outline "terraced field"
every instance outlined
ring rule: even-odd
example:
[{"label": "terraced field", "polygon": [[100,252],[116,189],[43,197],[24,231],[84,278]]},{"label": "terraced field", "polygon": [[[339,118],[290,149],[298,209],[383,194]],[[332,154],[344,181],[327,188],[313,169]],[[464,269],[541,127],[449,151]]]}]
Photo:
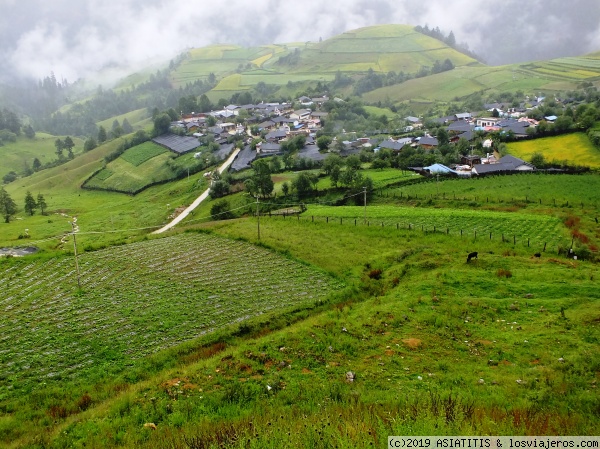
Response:
[{"label": "terraced field", "polygon": [[193,173],[192,169],[200,162],[194,158],[192,153],[185,154],[175,158],[171,152],[152,142],[145,143],[128,149],[119,157],[109,163],[106,167],[85,183],[86,188],[115,191],[126,193],[135,193],[154,183],[175,179],[177,175],[177,169],[189,168]]},{"label": "terraced field", "polygon": [[83,254],[79,259],[82,292],[77,289],[76,271],[73,257],[54,258],[46,261],[20,261],[0,267],[0,282],[3,292],[0,304],[3,314],[0,330],[0,398],[5,398],[39,383],[78,378],[94,368],[108,370],[133,363],[137,359],[247,318],[321,301],[332,291],[342,287],[341,283],[319,271],[249,244],[201,234],[186,234]]}]

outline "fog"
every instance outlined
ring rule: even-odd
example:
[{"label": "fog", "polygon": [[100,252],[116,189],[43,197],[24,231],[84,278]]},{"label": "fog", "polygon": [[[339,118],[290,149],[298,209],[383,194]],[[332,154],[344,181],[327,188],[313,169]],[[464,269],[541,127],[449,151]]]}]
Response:
[{"label": "fog", "polygon": [[53,71],[57,78],[72,81],[93,76],[108,69],[118,74],[138,69],[155,61],[167,61],[187,48],[219,43],[230,43],[245,46],[302,41],[318,41],[351,29],[377,24],[392,23],[438,27],[447,34],[452,29],[458,43],[465,43],[489,64],[494,65],[580,55],[600,50],[600,2],[596,0],[539,0],[490,2],[458,0],[333,0],[326,2],[319,0],[305,0],[296,3],[271,0],[235,0],[212,2],[193,0],[178,2],[163,0],[3,0],[0,9],[0,73],[4,76],[41,78]]}]

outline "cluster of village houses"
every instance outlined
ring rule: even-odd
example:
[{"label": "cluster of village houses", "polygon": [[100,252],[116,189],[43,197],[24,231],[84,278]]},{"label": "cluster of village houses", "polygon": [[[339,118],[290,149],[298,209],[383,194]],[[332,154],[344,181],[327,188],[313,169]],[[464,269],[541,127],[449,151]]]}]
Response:
[{"label": "cluster of village houses", "polygon": [[[221,110],[208,113],[183,115],[182,119],[171,125],[185,131],[188,137],[171,135],[158,137],[156,142],[180,153],[191,151],[201,146],[199,138],[211,136],[220,147],[217,156],[222,159],[234,148],[230,142],[231,135],[244,135],[247,143],[232,166],[233,171],[248,168],[254,159],[281,154],[281,142],[300,134],[306,137],[305,147],[299,151],[298,156],[317,161],[323,160],[327,155],[320,152],[316,145],[316,134],[329,114],[320,110],[322,104],[330,99],[325,96],[316,98],[301,97],[297,100],[303,109],[294,109],[290,103],[266,103],[243,105],[230,105]],[[471,141],[476,137],[476,131],[491,132],[510,132],[516,138],[526,137],[528,128],[537,126],[537,121],[526,117],[526,110],[513,108],[503,104],[486,104],[486,110],[490,112],[489,117],[474,117],[470,112],[460,113],[436,119],[446,127],[451,144],[462,138]],[[502,172],[534,170],[534,166],[510,155],[496,160],[491,149],[493,142],[489,139],[483,143],[484,150],[489,149],[485,156],[465,155],[460,164],[452,168],[437,164],[433,166],[416,168],[423,174],[450,173],[461,176],[468,176]],[[406,146],[417,147],[432,150],[438,146],[438,139],[426,133],[423,137],[411,137],[379,139],[361,138],[351,141],[343,141],[340,154],[344,156],[356,154],[365,149],[376,152],[383,148],[399,152]],[[417,117],[406,117],[406,133],[423,128],[422,120]],[[254,151],[250,146],[252,138],[251,129],[260,131],[263,138]],[[244,124],[237,123],[236,118],[244,111]],[[557,117],[546,117],[547,121],[552,122]],[[542,102],[543,98],[534,100],[536,105]],[[333,101],[344,101],[336,97]]]}]

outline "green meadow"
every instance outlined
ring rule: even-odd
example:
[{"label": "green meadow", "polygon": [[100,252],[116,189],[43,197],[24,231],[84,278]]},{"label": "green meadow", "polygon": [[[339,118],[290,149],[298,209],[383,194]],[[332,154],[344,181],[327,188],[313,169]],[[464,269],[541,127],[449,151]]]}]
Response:
[{"label": "green meadow", "polygon": [[[10,142],[0,146],[0,157],[2,161],[0,168],[0,179],[5,175],[11,171],[21,174],[27,170],[32,168],[33,161],[36,157],[42,165],[57,160],[55,143],[56,139],[67,137],[65,136],[54,136],[43,133],[37,133],[32,140],[24,136],[18,136],[16,142]],[[75,144],[73,151],[75,154],[83,152],[83,140],[72,137]]]},{"label": "green meadow", "polygon": [[[133,197],[115,193],[78,191],[76,182],[52,186],[52,215],[27,217],[2,226],[3,241],[27,223],[33,236],[68,231],[68,217],[78,212],[80,289],[77,284],[71,238],[27,259],[0,260],[0,282],[6,294],[1,304],[14,326],[6,326],[0,345],[3,368],[0,374],[1,440],[7,447],[359,447],[384,445],[388,435],[483,434],[519,435],[594,434],[600,420],[596,380],[600,362],[596,348],[600,341],[597,263],[592,260],[574,260],[557,253],[555,244],[569,245],[571,235],[586,236],[589,256],[598,238],[589,218],[598,212],[597,174],[571,176],[529,175],[412,184],[415,175],[390,170],[367,170],[380,187],[366,207],[368,223],[363,223],[364,206],[309,206],[301,217],[260,217],[260,241],[256,216],[214,222],[196,221],[201,211],[166,237],[148,237],[149,230],[133,230],[133,226],[160,222],[175,204],[187,204],[202,191],[196,178],[153,187]],[[564,200],[585,199],[586,208],[508,200],[509,196],[550,191],[560,192]],[[454,194],[485,194],[487,189],[505,194],[490,206],[480,201],[461,207]],[[516,233],[531,238],[531,245],[497,235]],[[56,216],[53,209],[69,203],[68,216]],[[99,164],[102,147],[84,155]],[[418,207],[403,188],[423,197]],[[466,255],[477,250],[478,258],[466,263]],[[543,251],[542,241],[560,239]],[[574,249],[582,251],[583,240],[577,240]],[[283,173],[277,183],[293,178]]]},{"label": "green meadow", "polygon": [[518,157],[529,161],[534,154],[541,153],[547,162],[553,162],[560,163],[565,162],[570,165],[583,166],[587,166],[593,168],[600,168],[600,150],[592,144],[586,134],[582,133],[573,133],[550,138],[545,138],[508,143],[508,151]]}]

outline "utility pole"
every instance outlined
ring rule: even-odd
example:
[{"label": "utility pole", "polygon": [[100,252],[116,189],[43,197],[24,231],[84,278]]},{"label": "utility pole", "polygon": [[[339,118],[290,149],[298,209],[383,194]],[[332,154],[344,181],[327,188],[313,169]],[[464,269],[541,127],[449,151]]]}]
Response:
[{"label": "utility pole", "polygon": [[256,200],[256,204],[257,210],[256,208],[257,214],[257,231],[258,239],[260,242],[260,221],[259,202],[259,197],[257,193]]},{"label": "utility pole", "polygon": [[81,289],[80,278],[80,273],[78,263],[77,245],[76,242],[76,234],[79,230],[79,228],[76,224],[77,218],[73,216],[73,221],[68,223],[70,223],[72,227],[72,232],[74,244],[75,264],[76,265],[77,277],[78,287],[80,291]]},{"label": "utility pole", "polygon": [[366,197],[367,190],[366,186],[363,187],[364,203],[364,223],[362,224],[366,224],[366,206],[367,202]]}]

